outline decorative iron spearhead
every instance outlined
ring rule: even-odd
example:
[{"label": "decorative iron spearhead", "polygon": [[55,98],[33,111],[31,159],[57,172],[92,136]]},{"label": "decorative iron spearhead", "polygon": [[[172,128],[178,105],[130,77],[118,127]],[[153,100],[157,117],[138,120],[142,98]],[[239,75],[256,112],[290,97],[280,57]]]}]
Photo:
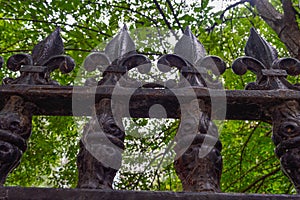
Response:
[{"label": "decorative iron spearhead", "polygon": [[36,45],[33,49],[32,54],[16,54],[12,56],[8,59],[7,64],[8,69],[21,72],[21,76],[14,79],[10,78],[6,78],[3,80],[3,84],[18,84],[41,85],[57,85],[58,83],[50,78],[50,73],[56,69],[58,69],[63,73],[68,73],[72,71],[75,66],[75,62],[71,57],[63,55],[64,49],[62,39],[60,35],[60,29],[59,26],[56,30],[43,40]]},{"label": "decorative iron spearhead", "polygon": [[84,62],[84,68],[89,72],[93,71],[97,69],[103,72],[103,78],[97,84],[96,80],[87,79],[86,85],[115,85],[123,76],[123,79],[128,79],[125,75],[128,71],[134,68],[138,68],[141,73],[146,73],[150,71],[151,65],[151,61],[145,56],[136,52],[136,48],[134,43],[129,34],[126,25],[119,31],[119,32],[107,45],[104,52],[94,52],[87,56]]},{"label": "decorative iron spearhead", "polygon": [[[112,182],[121,164],[122,158],[122,152],[124,148],[124,142],[125,134],[122,127],[122,118],[124,111],[121,109],[125,106],[121,103],[117,104],[122,108],[116,110],[117,116],[113,116],[112,99],[110,98],[102,98],[99,102],[95,102],[96,104],[93,117],[87,125],[84,130],[83,136],[80,142],[80,150],[77,159],[77,164],[79,171],[78,183],[77,187],[82,188],[112,189]],[[129,35],[125,25],[120,31],[107,45],[104,52],[93,52],[84,60],[84,66],[87,71],[93,71],[97,69],[103,72],[103,78],[98,82],[95,80],[88,80],[88,86],[112,86],[121,85],[121,79],[126,80],[129,78],[125,74],[131,69],[136,68],[145,70],[150,69],[150,60],[145,56],[137,53],[134,42]]]},{"label": "decorative iron spearhead", "polygon": [[[299,90],[300,88],[298,85],[294,85],[288,82],[286,78],[289,74],[294,76],[300,74],[300,63],[297,59],[291,58],[285,58],[279,59],[276,50],[257,33],[252,27],[249,39],[248,40],[245,49],[246,56],[236,59],[232,66],[234,72],[239,75],[243,75],[249,70],[257,75],[256,82],[249,83],[245,88],[249,90],[265,90],[288,89],[292,89]],[[299,171],[300,167],[300,157],[299,153],[300,139],[300,107],[298,102],[294,101],[287,101],[279,105],[270,105],[271,107],[265,110],[265,115],[271,116],[272,119],[273,131],[272,139],[276,147],[275,149],[275,153],[280,160],[281,166],[284,173],[291,181],[294,185],[298,193],[300,193],[300,175]]]},{"label": "decorative iron spearhead", "polygon": [[284,89],[292,89],[299,90],[300,88],[298,85],[294,85],[288,82],[286,78],[288,74],[289,75],[295,76],[300,74],[300,63],[297,59],[293,58],[283,58],[279,59],[278,54],[275,48],[273,47],[259,35],[255,29],[251,27],[251,32],[245,48],[245,52],[246,56],[237,59],[233,62],[232,67],[235,74],[241,75],[245,74],[249,70],[257,75],[256,82],[249,83],[246,87],[246,89],[251,90],[261,90]]},{"label": "decorative iron spearhead", "polygon": [[[220,192],[220,181],[222,170],[222,157],[220,153],[222,148],[221,142],[218,139],[218,132],[217,128],[210,118],[209,109],[200,109],[199,105],[206,104],[196,98],[190,101],[180,104],[181,114],[181,122],[175,139],[177,143],[175,147],[176,159],[174,163],[176,172],[182,183],[184,191],[203,192]],[[203,46],[187,27],[183,36],[177,43],[174,50],[175,54],[168,54],[161,57],[158,61],[158,68],[163,72],[167,72],[172,67],[176,67],[181,74],[180,81],[177,86],[173,88],[191,88],[195,87],[210,88],[220,88],[221,84],[217,81],[214,81],[212,75],[207,71],[211,70],[213,74],[217,76],[223,73],[226,69],[224,61],[218,57],[214,56],[207,56]]]},{"label": "decorative iron spearhead", "polygon": [[220,88],[221,84],[217,81],[213,80],[213,77],[208,73],[209,69],[214,75],[218,76],[224,72],[226,68],[225,62],[220,58],[216,56],[207,56],[206,51],[203,46],[192,33],[190,29],[187,27],[183,35],[177,43],[174,50],[174,54],[167,54],[162,56],[158,61],[158,68],[163,72],[169,71],[171,67],[176,67],[180,71],[181,75],[181,81],[178,86],[196,86],[212,88]]}]

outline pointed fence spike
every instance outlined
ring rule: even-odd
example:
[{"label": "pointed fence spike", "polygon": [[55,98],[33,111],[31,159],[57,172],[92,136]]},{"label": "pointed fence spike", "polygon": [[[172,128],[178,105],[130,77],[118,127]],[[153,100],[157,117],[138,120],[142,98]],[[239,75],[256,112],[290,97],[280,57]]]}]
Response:
[{"label": "pointed fence spike", "polygon": [[61,29],[58,26],[53,32],[35,46],[32,51],[32,54],[16,54],[10,57],[7,62],[7,68],[13,71],[20,71],[21,73],[20,77],[13,79],[6,79],[10,81],[4,81],[4,84],[19,84],[42,85],[56,85],[59,83],[51,79],[50,73],[59,68],[62,73],[68,73],[72,71],[75,66],[75,62],[70,56],[62,55],[64,51],[64,45],[60,33]]},{"label": "pointed fence spike", "polygon": [[187,26],[184,32],[184,34],[177,43],[174,50],[175,54],[176,54],[184,58],[192,64],[196,64],[199,60],[205,56],[206,54],[205,48],[203,46],[199,41],[193,34],[189,28],[188,26]]},{"label": "pointed fence spike", "polygon": [[32,56],[34,64],[35,65],[41,65],[45,62],[50,58],[54,56],[63,54],[64,50],[64,47],[62,39],[60,35],[60,31],[61,31],[60,27],[57,27],[54,32],[53,32],[47,37],[36,45],[33,49],[32,52]]},{"label": "pointed fence spike", "polygon": [[130,52],[134,52],[136,49],[135,45],[127,30],[127,26],[125,24],[122,29],[119,32],[107,45],[105,49],[105,54],[110,58],[111,62],[115,62],[114,61],[119,59]]},{"label": "pointed fence spike", "polygon": [[250,35],[245,47],[245,54],[258,60],[264,64],[267,69],[271,68],[273,62],[278,58],[278,54],[276,49],[268,43],[265,39],[260,36],[254,28],[251,28]]}]

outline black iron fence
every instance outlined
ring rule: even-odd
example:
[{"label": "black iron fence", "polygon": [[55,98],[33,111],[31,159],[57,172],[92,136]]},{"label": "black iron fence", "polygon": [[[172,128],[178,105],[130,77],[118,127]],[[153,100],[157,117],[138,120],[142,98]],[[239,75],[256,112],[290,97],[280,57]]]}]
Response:
[{"label": "black iron fence", "polygon": [[[93,52],[85,59],[84,66],[87,71],[103,70],[102,79],[88,78],[83,86],[62,86],[50,78],[51,72],[57,69],[64,73],[71,72],[76,64],[71,57],[63,55],[64,50],[59,28],[35,46],[31,54],[17,54],[10,57],[5,64],[8,69],[21,72],[18,78],[5,78],[0,88],[1,99],[0,124],[0,178],[2,186],[8,174],[18,165],[23,154],[26,150],[31,131],[31,119],[33,115],[82,116],[93,116],[85,128],[80,144],[80,150],[77,161],[79,175],[78,188],[111,189],[114,177],[121,165],[125,134],[122,125],[122,117],[146,118],[151,117],[180,119],[180,124],[175,139],[176,143],[174,147],[176,159],[174,163],[176,172],[182,183],[184,191],[195,192],[219,193],[222,170],[222,145],[218,137],[218,130],[212,119],[229,120],[260,120],[272,123],[273,127],[272,139],[276,148],[275,153],[280,160],[283,172],[293,183],[298,193],[300,192],[300,141],[299,137],[300,133],[300,85],[289,83],[287,76],[300,75],[300,62],[293,58],[278,58],[276,50],[253,29],[245,48],[245,56],[235,59],[231,68],[238,75],[243,75],[249,70],[257,76],[256,82],[249,83],[244,90],[224,90],[219,78],[226,69],[226,63],[219,57],[207,55],[205,49],[188,28],[175,47],[174,54],[167,54],[160,57],[155,65],[146,55],[138,54],[125,26],[107,45],[104,52]],[[163,73],[175,68],[181,76],[179,80],[143,84],[140,80],[130,78],[127,73],[135,68],[141,73],[148,73],[152,67],[157,67]],[[158,104],[162,105],[167,113],[154,112],[149,116],[149,109]],[[187,194],[180,197],[190,199],[203,197],[203,195]],[[211,198],[251,198],[249,197],[219,196],[213,193]],[[104,193],[118,199],[121,193]],[[152,193],[149,193],[149,199],[158,197]],[[135,195],[131,192],[127,198]],[[1,64],[5,63],[1,58]]]}]

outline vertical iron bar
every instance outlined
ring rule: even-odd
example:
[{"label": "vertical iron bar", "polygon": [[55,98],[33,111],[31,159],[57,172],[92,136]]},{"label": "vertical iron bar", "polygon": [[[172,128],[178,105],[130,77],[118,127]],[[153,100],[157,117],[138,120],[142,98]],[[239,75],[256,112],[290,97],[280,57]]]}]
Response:
[{"label": "vertical iron bar", "polygon": [[11,96],[7,102],[5,106],[0,112],[0,185],[4,184],[7,177],[10,172],[19,165],[22,155],[26,151],[27,147],[27,141],[31,135],[32,119],[32,112],[35,107],[33,104],[24,101],[21,97],[17,96]]},{"label": "vertical iron bar", "polygon": [[300,107],[298,102],[294,101],[288,101],[272,109],[272,114],[273,132],[272,139],[275,145],[276,145],[275,152],[276,155],[280,160],[282,170],[286,176],[290,179],[294,186],[298,194],[300,193],[300,142]]},{"label": "vertical iron bar", "polygon": [[[220,186],[220,182],[222,170],[222,158],[221,154],[222,146],[218,138],[218,131],[216,125],[211,120],[207,112],[195,109],[195,103],[191,102],[182,107],[186,112],[182,113],[181,123],[176,136],[177,143],[175,150],[178,158],[174,163],[176,172],[182,182],[183,188],[184,191],[199,192],[221,192]],[[197,126],[192,125],[197,123]]]}]

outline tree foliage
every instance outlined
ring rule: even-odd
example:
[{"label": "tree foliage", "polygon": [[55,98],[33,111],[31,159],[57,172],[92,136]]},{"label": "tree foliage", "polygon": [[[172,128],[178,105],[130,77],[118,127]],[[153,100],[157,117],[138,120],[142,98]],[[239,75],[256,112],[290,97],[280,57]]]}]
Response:
[{"label": "tree foliage", "polygon": [[[172,53],[172,49],[165,45],[147,45],[157,38],[153,37],[151,42],[144,28],[152,28],[159,36],[161,29],[169,29],[171,36],[178,39],[186,26],[190,26],[191,30],[203,44],[208,53],[223,58],[230,65],[235,58],[244,55],[243,49],[249,34],[250,27],[255,27],[279,52],[279,57],[291,55],[299,58],[300,50],[297,55],[291,49],[263,11],[263,7],[260,3],[269,1],[247,1],[233,2],[223,1],[224,5],[223,9],[219,10],[214,9],[212,0],[190,1],[134,0],[126,1],[120,0],[98,1],[76,0],[56,1],[52,0],[38,1],[8,1],[0,0],[0,54],[6,59],[13,54],[21,52],[29,53],[35,44],[54,30],[56,26],[61,26],[65,49],[65,53],[73,57],[77,64],[75,71],[67,76],[56,72],[53,77],[63,85],[76,85],[79,72],[85,57],[95,49],[103,49],[103,44],[118,32],[124,22],[132,32],[139,29],[139,36],[132,36],[138,47],[138,51],[148,55],[152,60],[164,53]],[[288,193],[295,193],[293,187],[280,170],[279,160],[275,156],[273,151],[274,147],[271,140],[271,126],[267,123],[252,121],[225,121],[220,132],[220,137],[223,144],[223,152],[224,168],[221,182],[223,192]],[[82,133],[82,129],[85,119],[81,118],[36,116],[33,120],[33,128],[28,150],[24,155],[21,163],[8,178],[6,185],[61,187],[75,187],[77,179],[76,160],[79,139]],[[163,148],[174,138],[179,122],[175,120],[167,121],[158,125],[156,121],[144,119],[130,119],[127,124],[126,151],[144,155],[151,155],[159,149]],[[181,189],[181,184],[175,173],[172,164],[156,167],[164,157],[157,157],[150,166],[137,173],[122,168],[116,179],[115,189],[169,190],[177,191]],[[250,73],[245,77],[235,76],[229,68],[223,76],[225,89],[243,89],[246,83],[252,81],[256,78]],[[273,0],[271,6],[281,15],[287,12],[286,3],[292,3],[295,23],[299,24],[299,8],[296,0],[290,1]],[[1,68],[0,78],[17,75]],[[138,129],[143,129],[147,137],[133,137]]]}]

